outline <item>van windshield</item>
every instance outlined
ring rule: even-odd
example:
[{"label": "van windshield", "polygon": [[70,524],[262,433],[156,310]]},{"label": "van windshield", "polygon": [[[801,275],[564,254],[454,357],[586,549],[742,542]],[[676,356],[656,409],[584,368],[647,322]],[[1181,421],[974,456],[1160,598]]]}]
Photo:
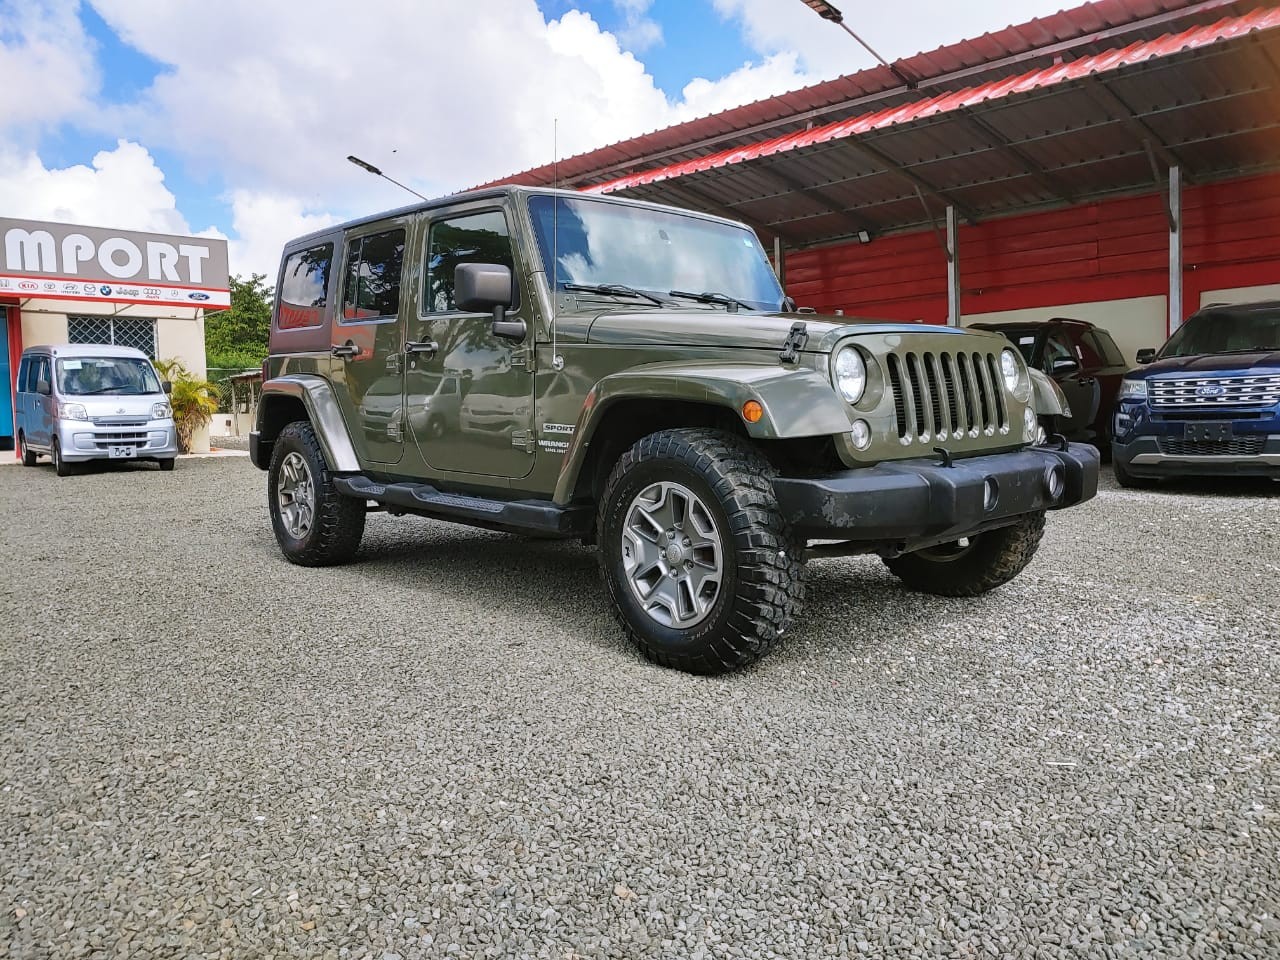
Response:
[{"label": "van windshield", "polygon": [[56,360],[56,373],[58,392],[65,396],[108,395],[143,395],[160,393],[161,389],[153,368],[147,360],[127,357],[79,357]]}]

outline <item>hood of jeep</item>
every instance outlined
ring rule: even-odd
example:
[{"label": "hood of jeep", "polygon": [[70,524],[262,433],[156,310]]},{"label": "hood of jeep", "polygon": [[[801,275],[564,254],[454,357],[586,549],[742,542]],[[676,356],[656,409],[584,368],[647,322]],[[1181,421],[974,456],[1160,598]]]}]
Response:
[{"label": "hood of jeep", "polygon": [[590,324],[587,342],[620,345],[652,345],[656,343],[686,346],[781,350],[793,323],[804,322],[808,336],[804,352],[829,352],[841,338],[866,333],[911,335],[920,333],[989,336],[993,335],[943,326],[891,322],[882,320],[810,314],[752,312],[744,310],[732,314],[724,310],[691,309],[687,310],[656,310],[613,310],[599,313]]}]

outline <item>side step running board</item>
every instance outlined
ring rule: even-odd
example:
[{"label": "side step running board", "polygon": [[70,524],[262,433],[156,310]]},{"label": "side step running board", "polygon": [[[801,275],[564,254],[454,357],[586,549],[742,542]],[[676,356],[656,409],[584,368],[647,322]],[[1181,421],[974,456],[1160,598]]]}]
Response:
[{"label": "side step running board", "polygon": [[562,537],[582,536],[590,531],[593,510],[587,505],[561,506],[545,500],[506,501],[444,492],[428,484],[406,482],[382,483],[361,475],[334,476],[334,484],[343,495],[377,502],[392,511],[399,511],[510,532],[527,532]]}]

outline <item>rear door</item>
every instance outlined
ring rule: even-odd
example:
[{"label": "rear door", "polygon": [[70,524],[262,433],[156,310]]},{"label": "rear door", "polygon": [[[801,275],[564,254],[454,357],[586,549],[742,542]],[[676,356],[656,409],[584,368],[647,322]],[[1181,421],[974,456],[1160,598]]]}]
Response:
[{"label": "rear door", "polygon": [[402,291],[408,220],[382,222],[351,231],[346,235],[340,303],[331,330],[331,381],[361,459],[387,465],[401,462],[406,427],[403,397],[403,366],[404,318],[408,305]]},{"label": "rear door", "polygon": [[[1063,325],[1054,324],[1046,330],[1042,353],[1045,372],[1055,379],[1065,394],[1071,409],[1071,416],[1062,418],[1060,425],[1063,433],[1069,436],[1079,436],[1081,431],[1086,430],[1095,418],[1099,404],[1097,379],[1084,369],[1084,358],[1067,329]],[[1076,366],[1072,371],[1054,371],[1054,363],[1059,360],[1071,360]]]},{"label": "rear door", "polygon": [[29,383],[30,391],[28,398],[28,420],[31,438],[34,443],[43,447],[49,446],[53,430],[54,401],[52,396],[36,393],[36,385],[43,380],[52,387],[53,381],[52,365],[48,356],[36,355],[32,360]]}]

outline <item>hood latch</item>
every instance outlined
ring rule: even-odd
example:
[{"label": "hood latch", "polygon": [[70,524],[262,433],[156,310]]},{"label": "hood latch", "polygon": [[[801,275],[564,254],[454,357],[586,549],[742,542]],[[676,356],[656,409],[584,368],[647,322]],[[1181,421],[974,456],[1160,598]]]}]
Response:
[{"label": "hood latch", "polygon": [[793,363],[799,361],[799,351],[803,349],[807,343],[808,337],[806,322],[798,321],[793,323],[785,340],[779,356],[783,362]]}]

